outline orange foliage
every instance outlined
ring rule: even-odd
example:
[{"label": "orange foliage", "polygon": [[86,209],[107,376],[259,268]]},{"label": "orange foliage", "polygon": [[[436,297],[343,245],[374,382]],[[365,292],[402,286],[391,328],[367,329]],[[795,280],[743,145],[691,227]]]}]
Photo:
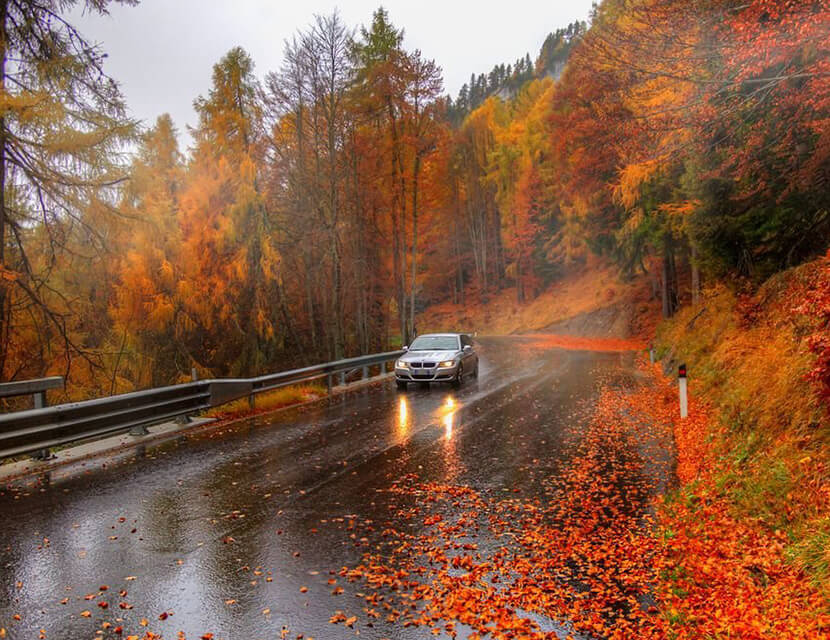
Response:
[{"label": "orange foliage", "polygon": [[816,357],[816,362],[809,374],[809,378],[813,381],[817,388],[819,397],[830,415],[830,252],[820,261],[802,303],[797,307],[797,311],[811,318],[816,323],[808,340],[808,346],[810,350]]}]

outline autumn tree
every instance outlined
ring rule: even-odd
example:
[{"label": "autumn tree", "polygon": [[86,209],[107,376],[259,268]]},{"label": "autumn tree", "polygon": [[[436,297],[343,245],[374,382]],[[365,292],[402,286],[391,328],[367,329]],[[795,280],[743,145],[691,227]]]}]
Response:
[{"label": "autumn tree", "polygon": [[326,17],[318,16],[309,30],[296,36],[285,48],[285,60],[281,71],[267,75],[266,85],[271,124],[268,142],[272,150],[272,162],[269,173],[270,192],[284,231],[286,258],[303,265],[303,269],[290,275],[304,301],[308,352],[339,358],[345,354],[347,343],[345,319],[347,277],[344,272],[345,250],[344,234],[351,224],[351,209],[347,200],[349,165],[345,153],[352,124],[347,102],[347,94],[351,71],[348,53],[350,33],[336,13]]},{"label": "autumn tree", "polygon": [[440,69],[433,61],[422,59],[421,51],[417,50],[406,58],[407,85],[404,105],[405,109],[407,140],[411,149],[411,174],[410,181],[411,203],[411,269],[409,319],[408,330],[414,334],[415,328],[416,293],[417,286],[419,197],[422,188],[421,179],[422,166],[426,156],[436,148],[437,132],[441,116],[439,99],[442,89],[442,81]]},{"label": "autumn tree", "polygon": [[185,304],[176,291],[183,276],[180,255],[182,237],[179,222],[179,201],[185,177],[184,159],[179,149],[176,130],[169,115],[158,117],[155,127],[143,133],[130,170],[131,179],[124,189],[119,209],[131,223],[131,233],[120,242],[120,254],[117,258],[117,278],[110,310],[114,323],[114,338],[110,392],[121,386],[128,388],[164,385],[187,376],[198,357],[187,350],[182,339],[188,333],[183,311]]},{"label": "autumn tree", "polygon": [[[103,72],[104,54],[93,45],[63,16],[66,11],[76,5],[97,13],[106,13],[110,0],[21,2],[6,0],[0,3],[0,90],[3,106],[0,116],[0,267],[3,276],[0,288],[0,378],[10,376],[20,364],[8,362],[15,320],[28,313],[38,316],[37,327],[51,326],[59,336],[66,354],[89,353],[68,331],[66,315],[48,302],[50,271],[69,231],[78,226],[86,226],[89,241],[101,247],[103,240],[96,229],[86,224],[81,213],[94,201],[107,210],[114,205],[113,188],[125,177],[124,144],[131,139],[135,126],[126,116],[119,86]],[[42,246],[53,258],[41,261],[32,255],[34,226],[49,238]],[[132,5],[133,0],[113,0]],[[45,270],[34,269],[41,262]]]},{"label": "autumn tree", "polygon": [[351,53],[354,66],[354,102],[362,120],[373,128],[372,136],[383,143],[384,154],[380,158],[379,168],[388,185],[389,232],[392,248],[392,266],[397,314],[402,343],[408,343],[411,333],[407,311],[407,286],[406,198],[405,137],[402,109],[404,103],[405,81],[403,77],[406,55],[402,48],[403,32],[392,25],[385,10],[381,8],[374,13],[371,26],[360,29],[360,36],[352,42]]},{"label": "autumn tree", "polygon": [[185,188],[180,198],[183,276],[178,293],[184,304],[185,321],[189,326],[187,346],[189,352],[197,355],[200,366],[217,374],[250,375],[262,369],[280,346],[279,319],[280,304],[276,281],[279,259],[272,241],[273,229],[261,187],[263,116],[260,87],[253,73],[253,62],[244,50],[235,47],[214,66],[212,87],[207,96],[198,98],[194,104],[200,121],[192,131],[195,143]]}]

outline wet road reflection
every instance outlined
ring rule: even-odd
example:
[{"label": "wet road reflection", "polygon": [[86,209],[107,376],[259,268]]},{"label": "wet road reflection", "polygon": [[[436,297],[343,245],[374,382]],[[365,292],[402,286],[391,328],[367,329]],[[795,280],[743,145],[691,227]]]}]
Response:
[{"label": "wet road reflection", "polygon": [[[569,442],[579,439],[587,408],[595,398],[601,377],[615,376],[618,384],[629,384],[630,355],[549,350],[508,338],[481,341],[481,377],[457,390],[439,386],[399,393],[389,386],[370,389],[315,407],[265,416],[53,472],[48,481],[31,480],[0,490],[0,515],[4,520],[0,541],[0,624],[14,638],[37,638],[43,628],[47,638],[116,637],[115,626],[123,626],[123,636],[151,631],[173,639],[180,630],[190,639],[209,632],[217,639],[290,637],[351,638],[356,631],[328,622],[335,610],[361,608],[353,586],[336,578],[339,568],[357,563],[390,518],[388,487],[408,473],[430,482],[467,484],[485,492],[517,491],[544,499],[540,479],[568,468]],[[403,629],[379,621],[374,627],[360,626],[360,635],[367,638],[432,638],[428,629]],[[355,530],[356,520],[372,522],[373,531]]]}]

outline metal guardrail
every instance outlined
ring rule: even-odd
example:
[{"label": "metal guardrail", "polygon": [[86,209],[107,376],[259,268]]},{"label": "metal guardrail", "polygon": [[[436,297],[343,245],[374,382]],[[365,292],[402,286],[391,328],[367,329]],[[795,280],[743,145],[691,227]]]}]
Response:
[{"label": "metal guardrail", "polygon": [[0,458],[45,451],[53,447],[77,441],[128,431],[138,435],[146,432],[146,427],[242,398],[248,397],[252,405],[255,394],[302,382],[325,378],[330,393],[336,376],[342,384],[349,373],[360,370],[363,378],[368,378],[370,367],[380,365],[382,375],[386,369],[386,363],[399,357],[403,350],[346,359],[298,369],[246,379],[224,379],[204,380],[83,401],[0,415]]},{"label": "metal guardrail", "polygon": [[17,381],[5,383],[0,383],[0,398],[5,398],[26,395],[33,395],[34,408],[41,408],[46,406],[46,390],[55,389],[64,387],[64,379],[61,375],[52,377],[21,381]]}]

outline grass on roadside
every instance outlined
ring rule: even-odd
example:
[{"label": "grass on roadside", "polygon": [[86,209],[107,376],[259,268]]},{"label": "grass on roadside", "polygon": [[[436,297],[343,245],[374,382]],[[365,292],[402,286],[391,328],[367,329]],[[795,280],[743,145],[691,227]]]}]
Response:
[{"label": "grass on roadside", "polygon": [[300,386],[290,386],[259,394],[255,396],[255,407],[251,408],[248,398],[243,398],[209,410],[205,412],[205,416],[220,419],[227,419],[263,413],[317,399],[326,395],[326,388],[316,385],[304,385]]}]

